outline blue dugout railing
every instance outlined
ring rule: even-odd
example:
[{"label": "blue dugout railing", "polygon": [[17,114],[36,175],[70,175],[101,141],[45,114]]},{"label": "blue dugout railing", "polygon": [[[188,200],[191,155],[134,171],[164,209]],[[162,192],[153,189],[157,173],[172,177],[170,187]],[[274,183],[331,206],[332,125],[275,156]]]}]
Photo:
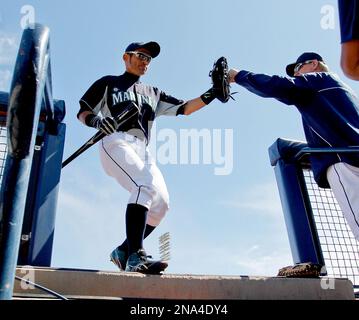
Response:
[{"label": "blue dugout railing", "polygon": [[[323,275],[329,270],[328,275],[346,277],[351,279],[355,287],[359,285],[359,273],[358,264],[359,244],[354,237],[346,223],[338,206],[334,206],[334,196],[330,190],[319,188],[314,181],[312,176],[308,182],[308,173],[304,174],[305,170],[311,172],[311,166],[309,156],[316,153],[359,153],[359,146],[340,148],[309,148],[305,142],[287,140],[279,138],[269,149],[269,155],[271,164],[274,168],[285,220],[291,250],[294,263],[313,262],[330,268],[323,268]],[[316,216],[314,211],[321,211],[321,217]],[[318,193],[311,196],[307,189],[312,193]],[[340,228],[340,232],[337,232],[336,228]],[[325,224],[325,228],[319,224]]]},{"label": "blue dugout railing", "polygon": [[[24,264],[37,265],[50,265],[58,186],[60,177],[65,131],[65,125],[61,123],[65,112],[65,106],[63,101],[54,101],[52,97],[52,91],[49,42],[49,28],[36,24],[23,31],[9,94],[1,93],[1,105],[0,116],[2,120],[6,112],[7,140],[7,150],[5,167],[1,186],[0,221],[0,300],[12,298],[16,267],[21,259]],[[28,235],[27,245],[22,246],[25,250],[21,251],[21,239],[25,240]]]}]

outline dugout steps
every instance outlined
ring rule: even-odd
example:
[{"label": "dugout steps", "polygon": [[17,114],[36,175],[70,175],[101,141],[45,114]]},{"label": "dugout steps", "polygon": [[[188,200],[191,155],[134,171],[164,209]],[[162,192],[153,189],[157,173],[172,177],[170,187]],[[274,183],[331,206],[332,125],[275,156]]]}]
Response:
[{"label": "dugout steps", "polygon": [[[100,299],[113,300],[122,298],[188,300],[355,300],[353,286],[349,279],[337,278],[329,278],[309,279],[255,276],[234,276],[177,274],[151,275],[145,275],[137,273],[73,269],[43,268],[27,266],[17,268],[16,275],[36,283],[70,299]],[[24,298],[37,299],[50,299],[55,297],[43,291],[30,286],[24,281],[16,281],[13,295],[14,299]]]}]

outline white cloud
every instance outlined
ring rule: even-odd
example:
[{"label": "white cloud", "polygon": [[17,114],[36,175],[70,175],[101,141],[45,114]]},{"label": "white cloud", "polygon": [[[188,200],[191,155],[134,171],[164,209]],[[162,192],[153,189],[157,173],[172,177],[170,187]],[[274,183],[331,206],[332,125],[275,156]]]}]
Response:
[{"label": "white cloud", "polygon": [[257,185],[248,189],[247,191],[243,192],[233,195],[231,199],[225,200],[221,202],[221,204],[228,207],[232,207],[238,209],[247,209],[240,212],[246,212],[251,211],[251,216],[254,212],[263,215],[263,214],[270,217],[277,217],[282,218],[282,209],[276,183],[264,183],[266,184]]},{"label": "white cloud", "polygon": [[128,196],[120,185],[110,183],[107,181],[102,181],[100,177],[91,176],[86,173],[79,172],[75,175],[69,176],[62,179],[58,203],[58,211],[62,213],[66,218],[79,221],[83,224],[91,224],[104,227],[111,226],[111,220],[121,215],[122,211],[125,211]]},{"label": "white cloud", "polygon": [[171,257],[172,257],[169,269],[170,273],[188,273],[193,274],[232,275],[255,276],[276,276],[280,268],[293,264],[292,256],[287,243],[283,243],[283,245],[275,248],[271,246],[267,246],[267,243],[259,244],[255,244],[245,249],[245,245],[235,245],[231,243],[219,246],[214,243],[208,243],[188,241],[183,238],[180,244],[171,232],[172,240]]},{"label": "white cloud", "polygon": [[[59,194],[56,221],[53,255],[53,264],[57,266],[65,267],[69,266],[74,267],[91,269],[106,269],[117,270],[109,261],[109,254],[116,245],[120,244],[123,240],[125,235],[124,216],[128,195],[124,192],[117,192],[122,188],[116,184],[113,184],[107,180],[103,181],[101,176],[90,175],[79,169],[76,173],[69,171],[63,173]],[[70,249],[71,255],[68,254]]]},{"label": "white cloud", "polygon": [[275,250],[269,253],[261,248],[259,245],[254,245],[249,248],[247,252],[244,253],[240,256],[235,257],[235,264],[248,275],[269,276],[276,276],[279,269],[285,266],[293,264],[292,256],[288,251],[284,252],[278,251]]},{"label": "white cloud", "polygon": [[4,70],[0,70],[0,91],[4,91],[8,92],[10,89],[10,83],[12,76],[12,74],[10,70],[6,69]]},{"label": "white cloud", "polygon": [[16,58],[16,56],[18,45],[17,41],[16,36],[4,33],[0,33],[0,65],[9,65],[13,64]]}]

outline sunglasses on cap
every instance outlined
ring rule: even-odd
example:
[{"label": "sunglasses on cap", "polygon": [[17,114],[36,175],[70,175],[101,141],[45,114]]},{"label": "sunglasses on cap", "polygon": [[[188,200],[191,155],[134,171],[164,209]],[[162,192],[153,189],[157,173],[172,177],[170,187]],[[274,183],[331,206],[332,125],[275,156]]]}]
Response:
[{"label": "sunglasses on cap", "polygon": [[308,64],[314,61],[312,60],[309,60],[302,62],[295,65],[294,69],[294,73],[296,73],[301,69],[303,65]]},{"label": "sunglasses on cap", "polygon": [[151,62],[152,58],[152,57],[144,53],[136,51],[129,51],[125,53],[130,54],[132,54],[136,56],[136,57],[142,61],[149,63]]}]

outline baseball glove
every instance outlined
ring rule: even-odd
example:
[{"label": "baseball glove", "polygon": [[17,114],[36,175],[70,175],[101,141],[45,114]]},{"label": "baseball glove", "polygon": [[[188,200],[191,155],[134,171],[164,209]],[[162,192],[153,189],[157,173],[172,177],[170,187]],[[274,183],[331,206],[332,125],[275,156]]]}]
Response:
[{"label": "baseball glove", "polygon": [[225,103],[231,98],[234,100],[232,96],[231,97],[230,87],[228,76],[228,66],[227,59],[224,57],[220,57],[214,64],[212,69],[209,73],[209,77],[210,76],[212,80],[213,88],[216,98],[222,102],[223,103]]},{"label": "baseball glove", "polygon": [[315,278],[320,276],[322,265],[309,262],[307,263],[300,263],[293,266],[288,266],[280,269],[277,276],[296,278]]}]

